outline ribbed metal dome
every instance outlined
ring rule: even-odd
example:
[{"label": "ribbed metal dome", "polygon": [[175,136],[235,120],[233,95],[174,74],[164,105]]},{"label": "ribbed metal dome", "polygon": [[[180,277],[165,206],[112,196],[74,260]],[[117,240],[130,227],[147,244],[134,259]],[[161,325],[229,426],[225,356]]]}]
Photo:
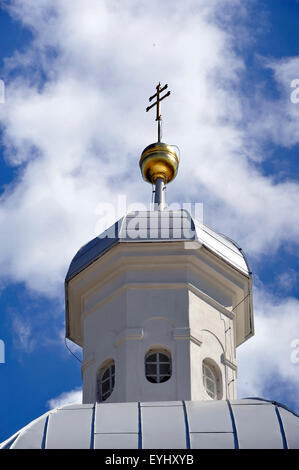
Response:
[{"label": "ribbed metal dome", "polygon": [[160,449],[299,449],[299,416],[279,403],[258,399],[244,399],[231,401],[185,401],[166,402],[79,404],[62,406],[50,411],[31,423],[4,442],[0,448],[7,449]]}]

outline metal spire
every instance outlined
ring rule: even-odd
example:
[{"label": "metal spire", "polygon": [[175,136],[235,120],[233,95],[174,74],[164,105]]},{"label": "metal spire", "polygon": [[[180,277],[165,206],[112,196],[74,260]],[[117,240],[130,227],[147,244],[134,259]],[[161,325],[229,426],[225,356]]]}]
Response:
[{"label": "metal spire", "polygon": [[166,83],[162,88],[160,82],[156,87],[156,93],[149,98],[150,103],[154,98],[157,98],[155,102],[146,108],[146,113],[156,105],[156,120],[158,124],[158,140],[157,142],[146,147],[142,153],[139,163],[142,175],[145,180],[155,186],[154,210],[162,211],[167,207],[165,197],[166,185],[176,177],[179,163],[179,158],[173,146],[161,142],[162,134],[162,130],[161,101],[170,95],[170,90],[163,96],[160,94],[169,87]]}]

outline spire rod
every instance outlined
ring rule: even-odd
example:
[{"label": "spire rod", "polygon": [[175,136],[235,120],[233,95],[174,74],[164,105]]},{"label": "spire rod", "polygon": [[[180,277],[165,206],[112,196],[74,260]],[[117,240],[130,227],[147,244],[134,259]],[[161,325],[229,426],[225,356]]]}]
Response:
[{"label": "spire rod", "polygon": [[174,179],[177,173],[179,162],[179,158],[175,149],[170,145],[161,142],[162,136],[162,126],[161,105],[161,101],[170,95],[170,90],[162,96],[160,95],[168,88],[167,84],[161,87],[160,81],[156,88],[156,93],[148,99],[150,102],[156,98],[155,102],[146,108],[146,113],[156,105],[156,120],[158,124],[158,141],[145,148],[141,155],[139,163],[142,175],[145,181],[155,186],[154,210],[164,211],[167,207],[165,194],[166,190],[166,185]]},{"label": "spire rod", "polygon": [[162,126],[161,105],[161,101],[170,95],[170,91],[167,92],[164,96],[160,97],[161,93],[168,88],[168,84],[161,88],[161,86],[160,81],[159,83],[156,87],[157,92],[149,98],[149,101],[151,101],[155,98],[157,98],[155,102],[151,105],[146,108],[146,112],[147,112],[156,105],[156,120],[158,124],[158,142],[161,142],[162,136]]}]

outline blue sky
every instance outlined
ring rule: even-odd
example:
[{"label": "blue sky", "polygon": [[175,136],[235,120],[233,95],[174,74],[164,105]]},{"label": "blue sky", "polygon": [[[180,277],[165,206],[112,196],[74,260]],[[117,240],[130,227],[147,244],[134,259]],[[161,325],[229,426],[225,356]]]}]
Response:
[{"label": "blue sky", "polygon": [[[168,83],[172,91],[171,101],[164,107],[165,139],[180,146],[181,160],[179,175],[168,189],[169,202],[204,202],[204,222],[238,242],[246,252],[254,275],[256,335],[238,349],[238,393],[239,397],[258,396],[279,401],[298,411],[299,365],[291,362],[292,341],[299,337],[299,285],[298,281],[299,199],[298,157],[299,145],[299,105],[291,102],[291,80],[299,79],[298,32],[299,4],[296,0],[230,0],[170,2],[124,0],[120,2],[83,2],[60,2],[56,0],[18,0],[5,3],[0,12],[0,77],[5,83],[6,101],[0,105],[0,300],[1,304],[0,337],[5,343],[6,363],[1,365],[0,442],[46,411],[59,400],[79,399],[81,383],[80,364],[64,345],[64,278],[72,257],[81,246],[95,236],[99,220],[99,204],[104,201],[117,205],[119,195],[125,195],[129,203],[150,201],[150,189],[141,180],[138,165],[139,152],[154,139],[155,129],[151,117],[144,112],[147,99],[157,81]],[[70,348],[80,354],[71,343]]]}]

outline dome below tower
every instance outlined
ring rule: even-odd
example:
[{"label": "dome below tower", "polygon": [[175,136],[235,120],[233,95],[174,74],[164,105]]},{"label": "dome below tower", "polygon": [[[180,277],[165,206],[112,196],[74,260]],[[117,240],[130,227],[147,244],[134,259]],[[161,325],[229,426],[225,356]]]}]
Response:
[{"label": "dome below tower", "polygon": [[164,402],[95,404],[85,405],[76,404],[59,407],[50,411],[28,425],[0,445],[0,449],[299,449],[299,416],[281,404],[261,399],[244,399],[240,400],[222,401]]}]

